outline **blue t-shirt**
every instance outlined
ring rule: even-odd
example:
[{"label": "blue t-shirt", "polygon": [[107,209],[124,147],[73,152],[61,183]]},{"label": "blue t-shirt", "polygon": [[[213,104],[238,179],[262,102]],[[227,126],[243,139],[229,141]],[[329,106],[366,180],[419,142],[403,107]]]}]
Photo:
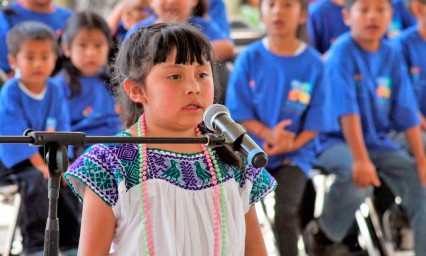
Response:
[{"label": "blue t-shirt", "polygon": [[[278,56],[267,50],[261,40],[251,44],[239,54],[236,60],[229,80],[226,98],[226,104],[233,118],[237,121],[257,120],[271,128],[275,127],[279,122],[288,119],[292,120],[292,124],[285,128],[297,134],[303,131],[329,131],[333,129],[331,120],[333,119],[331,102],[328,97],[330,93],[328,84],[323,81],[323,64],[318,52],[309,46],[296,56]],[[295,152],[282,154],[268,157],[268,168],[277,168],[286,160],[295,164],[308,174],[316,157],[318,140],[314,139]],[[253,134],[250,134],[257,144],[262,146],[264,141]]]},{"label": "blue t-shirt", "polygon": [[69,85],[66,82],[64,74],[60,73],[53,79],[63,91],[69,107],[68,109],[71,121],[71,131],[79,132],[83,132],[88,136],[112,136],[122,129],[120,119],[115,109],[116,103],[113,96],[108,89],[107,86],[102,78],[98,76],[92,76],[88,77],[82,76],[78,78],[81,85],[81,93],[78,95],[70,99],[69,97],[71,93]]},{"label": "blue t-shirt", "polygon": [[321,53],[325,53],[338,36],[349,30],[349,27],[345,25],[343,19],[342,15],[342,11],[343,7],[337,5],[330,0],[323,0],[310,4],[309,9],[309,14],[307,24],[308,32],[311,45],[315,48]]},{"label": "blue t-shirt", "polygon": [[[25,21],[30,21],[32,20],[41,22],[49,26],[59,35],[65,24],[68,18],[72,15],[72,11],[55,5],[51,13],[41,13],[32,11],[25,8],[17,2],[12,4],[7,7],[13,11],[9,12],[6,14],[3,10],[2,13],[5,17],[7,21],[7,26],[9,29],[18,24]],[[5,72],[9,72],[11,70],[7,61],[8,51],[0,51],[0,66]],[[7,49],[6,42],[6,35],[0,37],[0,49]]]},{"label": "blue t-shirt", "polygon": [[407,9],[405,5],[405,1],[403,0],[394,0],[392,4],[393,8],[393,16],[392,21],[388,29],[387,35],[390,39],[396,36],[400,33],[405,29],[412,26],[417,24],[417,22],[415,18],[410,13]]},{"label": "blue t-shirt", "polygon": [[409,28],[404,31],[393,41],[398,51],[402,52],[406,63],[408,67],[408,71],[413,85],[415,94],[416,94],[420,110],[423,115],[426,116],[426,40],[421,37],[418,31],[418,26],[414,26]]},{"label": "blue t-shirt", "polygon": [[[210,42],[213,42],[218,40],[229,39],[226,34],[222,31],[220,29],[215,23],[198,16],[196,17],[192,17],[188,20],[188,24],[193,26],[197,28],[207,36]],[[153,15],[139,22],[129,29],[125,37],[126,40],[133,32],[142,27],[146,27],[150,25],[155,24],[156,19],[157,21],[157,16]]]},{"label": "blue t-shirt", "polygon": [[[19,85],[19,79],[13,78],[5,83],[0,92],[0,135],[5,136],[22,136],[25,130],[30,128],[36,131],[70,131],[70,121],[67,106],[61,89],[50,80],[47,81],[45,95],[41,100],[30,96],[21,89]],[[39,148],[25,144],[0,144],[0,159],[8,169],[18,163],[28,159],[37,152]]]},{"label": "blue t-shirt", "polygon": [[[387,40],[383,39],[379,50],[375,52],[368,52],[362,49],[354,40],[348,32],[340,37],[330,49],[329,54],[325,67],[325,73],[327,80],[332,81],[333,93],[338,117],[357,113],[360,117],[365,144],[368,150],[394,150],[399,148],[388,136],[388,132],[392,130],[403,131],[411,127],[419,125],[418,110],[412,86],[405,65],[401,65],[403,61],[402,55],[393,48]],[[344,136],[340,133],[322,135],[323,142],[325,147],[329,146],[335,143],[344,141]]]},{"label": "blue t-shirt", "polygon": [[0,12],[0,69],[6,72],[10,71],[10,68],[8,63],[7,54],[8,51],[6,43],[6,35],[10,28],[9,27],[9,23],[7,22],[7,18],[4,13],[5,12]]},{"label": "blue t-shirt", "polygon": [[229,38],[230,38],[230,33],[231,31],[230,26],[228,22],[225,4],[223,0],[209,0],[210,4],[209,2],[208,14],[211,20],[213,20],[224,34]]}]

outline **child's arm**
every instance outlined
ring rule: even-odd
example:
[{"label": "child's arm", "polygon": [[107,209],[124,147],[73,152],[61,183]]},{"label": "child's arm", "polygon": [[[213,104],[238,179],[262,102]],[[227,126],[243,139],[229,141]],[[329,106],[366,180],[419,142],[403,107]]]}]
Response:
[{"label": "child's arm", "polygon": [[414,126],[414,127],[407,129],[405,132],[406,137],[408,142],[410,146],[411,151],[413,154],[416,161],[417,167],[418,172],[420,180],[422,186],[426,186],[426,161],[424,149],[423,144],[423,142],[421,138],[421,131],[420,126]]},{"label": "child's arm", "polygon": [[420,112],[419,115],[420,122],[421,128],[421,130],[426,131],[426,119],[424,115]]},{"label": "child's arm", "polygon": [[231,41],[227,39],[222,39],[224,40],[220,40],[214,41],[213,40],[212,45],[215,55],[217,61],[222,61],[233,60],[235,56],[234,47]]},{"label": "child's arm", "polygon": [[49,172],[48,167],[40,153],[39,154],[38,152],[29,158],[29,160],[34,167],[42,173],[45,179],[47,179],[49,175]]},{"label": "child's arm", "polygon": [[88,255],[92,256],[109,255],[110,247],[112,242],[115,226],[115,218],[111,207],[107,205],[104,201],[90,189],[86,188],[84,194],[84,200],[82,216],[81,231],[78,251],[78,255]]},{"label": "child's arm", "polygon": [[369,158],[367,149],[366,148],[363,136],[361,122],[358,114],[349,114],[341,117],[340,120],[345,139],[352,153],[354,160],[352,168],[353,174],[353,182],[357,185],[361,187],[366,187],[370,185],[380,186],[380,181],[378,177],[374,166]]},{"label": "child's arm", "polygon": [[255,207],[251,206],[249,210],[245,215],[246,228],[245,251],[245,255],[248,256],[250,255],[257,256],[267,255],[267,251],[261,231],[258,220]]}]

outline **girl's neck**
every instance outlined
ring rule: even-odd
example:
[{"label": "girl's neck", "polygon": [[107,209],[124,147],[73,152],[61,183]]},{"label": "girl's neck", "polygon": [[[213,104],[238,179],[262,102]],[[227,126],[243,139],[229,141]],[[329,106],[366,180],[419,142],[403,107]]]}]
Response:
[{"label": "girl's neck", "polygon": [[173,19],[169,19],[158,17],[156,21],[156,23],[176,23],[185,24],[187,23],[189,18],[179,19],[177,18],[179,17],[174,17]]},{"label": "girl's neck", "polygon": [[268,49],[273,53],[279,55],[288,56],[292,56],[300,46],[301,42],[298,38],[294,37],[287,37],[273,36],[269,36],[267,37],[268,43]]},{"label": "girl's neck", "polygon": [[[175,131],[168,130],[160,127],[150,127],[147,123],[146,128],[146,137],[167,137],[171,138],[186,137],[196,137],[195,127],[189,130]],[[154,148],[161,149],[178,153],[196,153],[201,152],[200,144],[147,144],[147,148]],[[137,136],[138,132],[137,123],[129,129],[129,133],[133,136]]]}]

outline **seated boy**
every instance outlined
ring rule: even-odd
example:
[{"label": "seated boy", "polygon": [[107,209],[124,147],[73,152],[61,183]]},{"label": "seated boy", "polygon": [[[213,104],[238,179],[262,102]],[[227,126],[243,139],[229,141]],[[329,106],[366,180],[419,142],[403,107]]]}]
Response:
[{"label": "seated boy", "polygon": [[[70,131],[70,121],[62,90],[48,79],[55,65],[56,57],[56,39],[54,33],[48,26],[38,22],[31,21],[20,23],[11,29],[7,37],[7,44],[10,55],[8,56],[10,65],[15,71],[19,70],[17,77],[8,80],[3,87],[0,94],[0,135],[7,136],[22,136],[25,130],[31,128],[37,131]],[[23,144],[0,144],[0,159],[7,169],[11,169],[19,180],[23,208],[20,226],[23,239],[24,254],[29,255],[43,252],[44,246],[44,236],[49,207],[48,206],[47,180],[49,173],[48,167],[44,161],[39,148]],[[75,255],[79,237],[79,212],[78,203],[71,195],[70,190],[62,189],[59,204],[59,215],[62,234],[60,242],[60,251],[73,251]]]},{"label": "seated boy", "polygon": [[[425,255],[426,245],[423,240],[426,235],[426,205],[421,202],[426,202],[426,160],[422,144],[417,105],[410,81],[400,53],[394,50],[383,37],[392,18],[392,6],[390,0],[345,0],[344,15],[345,22],[351,27],[350,32],[340,37],[332,47],[326,65],[326,77],[332,82],[334,97],[342,132],[323,135],[325,149],[319,157],[319,164],[337,176],[326,199],[324,210],[319,219],[319,229],[313,238],[315,255],[327,255],[331,242],[340,243],[353,223],[356,210],[371,191],[372,186],[380,186],[382,180],[388,186],[395,196],[402,198],[402,205],[407,214],[414,233],[414,249],[417,255]],[[394,143],[387,133],[392,129],[404,132],[410,145],[414,157]]]}]

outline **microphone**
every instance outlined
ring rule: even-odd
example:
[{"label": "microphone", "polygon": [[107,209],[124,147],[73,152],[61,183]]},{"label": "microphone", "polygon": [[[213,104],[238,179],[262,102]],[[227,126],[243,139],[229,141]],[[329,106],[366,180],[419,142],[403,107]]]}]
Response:
[{"label": "microphone", "polygon": [[241,125],[237,123],[231,118],[229,110],[224,106],[220,104],[213,104],[206,109],[203,116],[203,120],[208,129],[222,133],[227,143],[231,144],[234,150],[239,152],[243,154],[247,159],[250,164],[257,168],[261,168],[266,166],[268,161],[266,153],[249,137],[245,128]]}]

